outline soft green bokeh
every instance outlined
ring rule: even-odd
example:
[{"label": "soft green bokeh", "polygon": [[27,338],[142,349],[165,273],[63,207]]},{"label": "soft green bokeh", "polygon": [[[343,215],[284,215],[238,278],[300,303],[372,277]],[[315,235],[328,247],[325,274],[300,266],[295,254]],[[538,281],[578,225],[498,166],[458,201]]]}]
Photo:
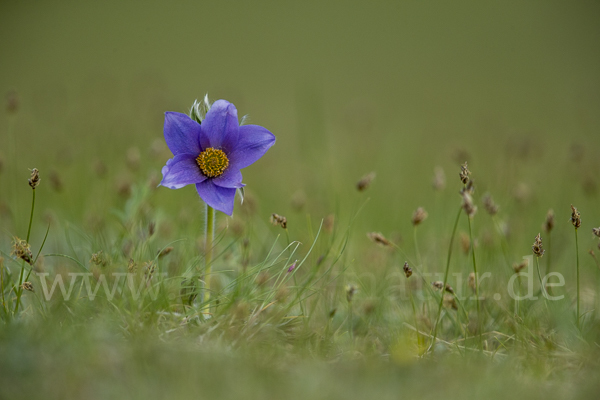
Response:
[{"label": "soft green bokeh", "polygon": [[[597,398],[598,323],[595,311],[582,340],[574,330],[567,307],[574,298],[574,245],[569,206],[575,203],[583,214],[580,248],[585,311],[597,304],[597,268],[587,252],[597,244],[590,227],[600,225],[600,136],[600,4],[596,1],[258,1],[246,2],[26,1],[0,1],[0,95],[15,90],[20,104],[16,114],[0,109],[0,249],[8,254],[12,235],[26,236],[30,202],[27,168],[38,167],[41,177],[31,243],[37,250],[50,223],[46,253],[60,251],[87,261],[91,253],[103,249],[117,264],[128,261],[113,244],[135,236],[153,220],[158,221],[157,239],[134,250],[140,259],[178,239],[170,271],[181,275],[194,262],[202,229],[201,205],[193,190],[148,189],[170,155],[162,140],[163,111],[186,112],[195,98],[229,99],[252,122],[269,128],[278,142],[260,161],[242,173],[258,212],[249,218],[238,206],[234,220],[221,218],[221,224],[242,221],[252,238],[252,263],[260,263],[279,231],[266,225],[271,212],[287,215],[291,239],[304,242],[300,254],[305,255],[322,218],[335,213],[339,239],[357,209],[370,197],[352,227],[337,294],[318,308],[344,307],[343,284],[371,272],[378,277],[372,287],[362,281],[356,307],[365,307],[389,288],[383,271],[398,271],[404,257],[373,248],[364,233],[379,230],[399,243],[415,259],[411,214],[419,205],[428,209],[429,217],[419,229],[419,245],[429,271],[442,272],[452,223],[459,201],[458,165],[468,159],[477,186],[476,199],[489,190],[501,207],[499,219],[510,228],[508,256],[513,263],[528,254],[549,207],[556,211],[552,263],[567,279],[566,298],[547,320],[532,318],[524,323],[533,338],[530,346],[515,347],[492,361],[448,356],[422,362],[402,346],[413,338],[401,323],[412,320],[409,307],[392,305],[357,323],[357,344],[341,333],[323,353],[311,353],[322,332],[319,317],[311,321],[312,326],[286,337],[277,330],[240,341],[235,332],[212,336],[202,329],[171,337],[163,332],[168,324],[155,315],[150,322],[138,315],[77,306],[51,309],[49,321],[41,321],[32,300],[22,322],[0,326],[0,397],[16,398],[203,397],[291,398],[505,398],[509,389],[514,397]],[[474,221],[481,271],[495,273],[506,267],[495,225],[481,207]],[[448,188],[436,193],[431,185],[436,165],[444,169]],[[470,272],[470,259],[457,248],[452,271]],[[357,193],[355,182],[372,170],[378,174],[368,191]],[[317,245],[310,262],[333,247],[327,235]],[[307,198],[302,212],[293,211],[292,198],[300,192]],[[511,333],[510,322],[493,320],[490,325]],[[67,267],[49,256],[45,261],[50,270]],[[240,267],[228,258],[219,270]],[[468,232],[466,221],[460,220],[459,233]],[[106,176],[98,176],[99,165],[106,166]],[[234,242],[232,256],[236,260],[239,242]],[[133,186],[133,195],[118,195]]]}]

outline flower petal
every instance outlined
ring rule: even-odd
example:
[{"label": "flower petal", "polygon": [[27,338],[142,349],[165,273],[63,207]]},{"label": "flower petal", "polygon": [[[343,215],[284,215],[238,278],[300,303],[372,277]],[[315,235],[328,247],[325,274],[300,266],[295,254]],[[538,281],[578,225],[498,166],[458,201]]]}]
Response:
[{"label": "flower petal", "polygon": [[190,184],[196,184],[204,181],[208,178],[202,174],[198,165],[195,160],[196,156],[192,154],[178,154],[172,159],[168,160],[166,165],[162,169],[163,178],[160,185],[172,189],[178,189]]},{"label": "flower petal", "polygon": [[210,147],[218,149],[223,149],[226,153],[235,146],[238,138],[238,133],[239,125],[237,111],[234,105],[224,100],[217,100],[210,108],[201,124],[200,143],[203,149]]},{"label": "flower petal", "polygon": [[176,156],[183,153],[200,154],[199,136],[201,131],[200,125],[185,114],[174,112],[165,112],[164,133],[165,140],[172,153]]},{"label": "flower petal", "polygon": [[239,127],[239,137],[235,148],[228,155],[230,161],[230,165],[240,169],[244,168],[252,164],[262,157],[265,153],[275,142],[275,136],[269,131],[263,127],[256,125],[244,125]]},{"label": "flower petal", "polygon": [[242,175],[239,169],[231,166],[229,166],[224,172],[223,174],[217,177],[212,179],[213,183],[218,186],[228,188],[238,188],[246,186],[242,182]]},{"label": "flower petal", "polygon": [[209,178],[203,182],[196,184],[196,188],[199,195],[207,204],[213,208],[231,216],[233,212],[234,202],[236,190],[235,188],[226,188],[215,185]]}]

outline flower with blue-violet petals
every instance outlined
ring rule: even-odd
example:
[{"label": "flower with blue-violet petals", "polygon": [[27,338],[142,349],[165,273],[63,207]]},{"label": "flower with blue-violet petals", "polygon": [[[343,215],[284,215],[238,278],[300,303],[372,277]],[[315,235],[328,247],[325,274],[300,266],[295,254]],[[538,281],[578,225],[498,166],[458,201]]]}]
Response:
[{"label": "flower with blue-violet petals", "polygon": [[275,136],[265,128],[257,125],[239,125],[237,111],[234,105],[224,100],[214,102],[200,123],[185,114],[174,112],[165,112],[164,133],[166,144],[174,155],[162,169],[163,178],[160,185],[173,189],[178,189],[193,183],[201,199],[211,207],[232,216],[236,190],[244,186],[240,170],[252,164],[262,157],[275,142]]}]

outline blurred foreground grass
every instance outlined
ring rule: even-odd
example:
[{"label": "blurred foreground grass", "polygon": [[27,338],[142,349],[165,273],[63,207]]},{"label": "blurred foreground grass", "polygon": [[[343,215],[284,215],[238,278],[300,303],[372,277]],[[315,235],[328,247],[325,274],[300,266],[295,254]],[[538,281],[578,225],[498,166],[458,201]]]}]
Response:
[{"label": "blurred foreground grass", "polygon": [[[599,190],[600,56],[597,2],[506,2],[501,6],[469,1],[428,6],[404,2],[374,2],[367,10],[361,2],[306,2],[287,9],[267,0],[246,6],[217,3],[148,4],[143,8],[121,1],[37,3],[6,1],[0,5],[0,93],[14,93],[15,108],[0,112],[0,213],[3,291],[0,337],[0,398],[210,397],[215,398],[507,398],[598,398],[600,270],[589,252],[600,253],[591,229],[600,225]],[[192,187],[176,191],[156,187],[169,152],[162,138],[163,111],[186,112],[194,97],[226,98],[278,137],[276,147],[243,174],[248,187],[245,204],[237,204],[233,219],[219,215],[211,319],[202,316],[203,208]],[[426,352],[436,320],[439,296],[428,283],[442,279],[454,220],[460,204],[458,171],[467,160],[475,182],[473,232],[479,274],[492,274],[481,282],[481,317],[467,281],[472,267],[469,227],[463,214],[459,220],[449,280],[457,295],[456,310],[450,298],[443,309],[435,355]],[[552,289],[559,301],[521,301],[518,308],[507,292],[513,266],[531,253],[533,238],[540,231],[547,251],[539,266],[563,275],[566,285]],[[15,286],[22,264],[10,255],[12,236],[26,237],[31,199],[28,168],[38,167],[42,178],[38,188],[30,243],[34,255],[41,251],[35,270],[49,275],[31,279],[35,292],[24,292],[19,312],[14,316]],[[581,210],[583,223],[579,231],[582,331],[575,324],[576,272],[573,227],[569,221],[571,203]],[[101,287],[92,301],[84,282],[95,288],[103,275],[110,287],[128,271],[141,295],[136,299],[122,278],[112,299]],[[47,301],[42,287],[62,276],[67,287],[72,273],[78,274],[69,299],[64,299],[59,286]],[[501,207],[495,218],[487,214],[481,199],[489,192]],[[268,222],[272,212],[287,216],[290,248],[286,232]],[[356,191],[357,180],[373,170],[378,176],[364,192]],[[399,248],[372,243],[365,234],[379,231]],[[430,214],[415,230],[411,214],[420,205]],[[541,228],[549,208],[556,213],[551,236]],[[407,260],[415,273],[408,281],[401,268]],[[477,331],[479,322],[484,343],[481,353]],[[300,260],[293,275],[286,272],[295,260]],[[533,273],[534,295],[541,286]],[[348,302],[348,284],[357,289]]]}]

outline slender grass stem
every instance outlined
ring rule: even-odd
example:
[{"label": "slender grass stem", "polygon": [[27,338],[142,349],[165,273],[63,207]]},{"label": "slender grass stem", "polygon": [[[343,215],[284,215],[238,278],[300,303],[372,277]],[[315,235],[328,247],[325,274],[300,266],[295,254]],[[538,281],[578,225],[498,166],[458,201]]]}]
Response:
[{"label": "slender grass stem", "polygon": [[448,278],[453,245],[458,224],[460,216],[462,212],[462,206],[460,206],[454,224],[453,229],[450,240],[448,253],[446,266],[444,278],[444,283],[440,300],[433,333],[432,341],[428,350],[430,350],[433,354],[437,337],[438,327],[440,322],[440,318],[443,305],[443,291],[446,286]]},{"label": "slender grass stem", "polygon": [[543,282],[541,275],[539,263],[539,258],[540,257],[536,256],[536,266],[537,274],[539,279],[540,285],[540,289],[542,294],[546,299],[546,291],[544,287]]},{"label": "slender grass stem", "polygon": [[409,294],[412,308],[414,321],[416,330],[417,344],[417,349],[420,356],[421,353],[421,338],[419,333],[417,316],[415,302],[414,303],[414,298],[410,284],[411,283],[407,281]]},{"label": "slender grass stem", "polygon": [[[25,267],[25,261],[22,261],[22,264],[18,284],[16,295],[16,301],[15,308],[13,313],[16,315],[18,311],[20,304],[21,297],[24,289],[20,286],[24,283],[23,282]],[[27,234],[26,241],[29,244],[30,237],[33,217],[34,213],[36,196],[36,191],[34,187],[32,190],[32,202],[29,221]]]},{"label": "slender grass stem", "polygon": [[552,253],[551,248],[552,241],[551,240],[551,232],[552,231],[548,230],[548,236],[547,234],[548,240],[548,245],[546,250],[547,256],[546,272],[546,276],[550,273],[551,269],[551,257]]},{"label": "slender grass stem", "polygon": [[479,334],[479,340],[480,350],[483,351],[482,329],[480,304],[479,293],[479,286],[477,268],[474,243],[472,231],[472,224],[471,217],[467,215],[468,219],[471,249],[473,265],[473,269],[475,276],[475,285],[477,312],[477,327]]},{"label": "slender grass stem", "polygon": [[576,305],[576,325],[579,330],[581,329],[580,324],[580,275],[579,258],[578,241],[578,237],[577,228],[575,228],[576,255],[576,274],[577,278],[576,287],[577,292]]},{"label": "slender grass stem", "polygon": [[210,299],[211,293],[210,283],[212,266],[213,244],[214,236],[215,214],[215,210],[206,203],[206,213],[205,236],[205,256],[204,287],[205,288],[203,302],[207,304],[206,308],[207,312],[211,309],[208,303]]},{"label": "slender grass stem", "polygon": [[512,266],[509,258],[508,251],[508,246],[506,236],[502,230],[499,222],[496,216],[493,216],[492,219],[500,237],[501,241],[501,246],[503,255],[505,259],[506,264],[508,268],[509,273],[512,273]]},{"label": "slender grass stem", "polygon": [[413,237],[415,249],[417,260],[421,269],[423,268],[421,254],[419,250],[419,248],[417,238],[417,226],[416,224],[413,228]]}]

